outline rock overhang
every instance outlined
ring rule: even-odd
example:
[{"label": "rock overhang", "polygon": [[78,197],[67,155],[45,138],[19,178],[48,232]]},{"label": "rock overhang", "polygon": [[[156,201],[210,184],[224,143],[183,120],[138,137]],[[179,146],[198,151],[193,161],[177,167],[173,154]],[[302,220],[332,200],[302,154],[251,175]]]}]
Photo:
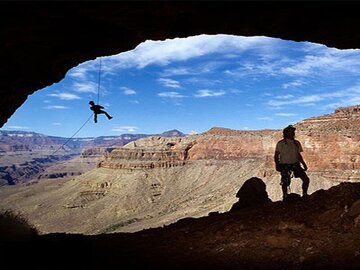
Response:
[{"label": "rock overhang", "polygon": [[83,62],[101,56],[110,55],[133,49],[140,43],[149,40],[163,40],[168,38],[185,37],[203,34],[227,34],[247,36],[266,36],[297,41],[310,41],[341,49],[360,48],[360,34],[355,26],[360,25],[360,18],[357,13],[358,4],[354,2],[328,2],[246,1],[219,1],[209,2],[197,1],[173,2],[159,1],[81,2],[58,2],[54,3],[38,2],[2,2],[0,10],[0,30],[5,42],[0,43],[1,69],[2,79],[0,83],[1,105],[0,123],[2,127],[11,115],[25,102],[28,96],[36,91],[61,80],[69,69]]}]

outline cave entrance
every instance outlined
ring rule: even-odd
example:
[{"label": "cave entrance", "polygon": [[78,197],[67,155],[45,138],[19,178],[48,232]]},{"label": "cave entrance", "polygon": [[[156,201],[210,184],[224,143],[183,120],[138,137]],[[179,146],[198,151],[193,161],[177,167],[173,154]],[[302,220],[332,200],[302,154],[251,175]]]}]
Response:
[{"label": "cave entrance", "polygon": [[[159,41],[147,41],[140,44],[133,50],[102,58],[102,69],[101,103],[115,116],[111,122],[100,116],[98,125],[89,124],[80,132],[79,137],[117,136],[123,133],[159,134],[168,130],[177,129],[186,134],[193,133],[201,133],[215,126],[225,127],[239,130],[252,130],[280,128],[308,117],[332,112],[336,107],[355,105],[357,101],[359,62],[359,50],[340,50],[309,42],[296,42],[267,37],[246,37],[218,34],[220,35],[203,35]],[[82,124],[89,114],[89,101],[97,99],[99,58],[81,64],[71,69],[63,80],[33,94],[28,100],[9,120],[3,129],[33,131],[53,136],[70,137]]]},{"label": "cave entrance", "polygon": [[[64,80],[35,93],[17,111],[3,128],[9,138],[25,138],[28,142],[35,137],[37,143],[49,144],[50,140],[60,140],[70,136],[88,117],[90,112],[88,102],[96,99],[101,92],[100,102],[115,117],[110,121],[99,117],[99,123],[89,123],[67,147],[80,151],[87,146],[82,156],[89,166],[85,168],[90,170],[96,166],[91,160],[91,156],[98,157],[108,153],[117,147],[148,135],[180,136],[202,133],[214,127],[221,127],[238,130],[278,129],[306,118],[332,112],[337,107],[358,104],[359,83],[357,75],[360,70],[360,50],[340,50],[313,43],[288,41],[269,37],[245,37],[219,34],[215,35],[203,35],[159,41],[147,41],[140,44],[133,50],[102,58],[101,89],[98,89],[99,59],[85,62],[69,70]],[[114,186],[114,182],[106,180],[93,183],[90,190],[81,190],[76,198],[62,206],[67,209],[80,209],[98,200],[107,199],[106,192]],[[133,168],[141,181],[151,194],[150,203],[156,203],[165,190],[163,182],[167,175],[153,175],[138,169],[142,164]],[[140,150],[130,153],[138,158],[154,157],[160,153]],[[27,145],[25,140],[21,148],[12,150],[33,153],[40,146]],[[56,173],[44,172],[45,178],[62,176],[61,165]],[[138,222],[136,216],[116,225],[120,227]],[[181,170],[170,164],[160,164],[181,175]],[[111,211],[116,215],[128,214],[112,205]],[[130,173],[121,188],[126,188],[133,177]],[[170,149],[176,148],[176,143],[170,142],[165,145]],[[208,169],[215,165],[210,162],[203,162]],[[80,171],[73,170],[70,176],[75,178]],[[213,156],[222,155],[221,151],[212,151]],[[157,164],[150,164],[150,169],[156,169]],[[45,134],[40,136],[29,131]],[[210,194],[205,200],[212,201]],[[164,213],[171,210],[163,208]]]}]

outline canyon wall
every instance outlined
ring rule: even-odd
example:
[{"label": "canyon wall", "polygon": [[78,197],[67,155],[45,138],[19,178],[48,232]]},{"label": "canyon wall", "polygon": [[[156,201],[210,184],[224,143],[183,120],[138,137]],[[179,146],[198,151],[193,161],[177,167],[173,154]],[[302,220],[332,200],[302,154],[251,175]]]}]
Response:
[{"label": "canyon wall", "polygon": [[[276,142],[282,138],[282,130],[239,131],[223,128],[213,128],[203,134],[188,136],[184,138],[173,138],[153,137],[139,140],[132,142],[121,148],[115,149],[104,158],[98,167],[117,169],[126,168],[130,169],[181,166],[188,162],[198,160],[239,160],[248,158],[255,159],[265,163],[266,170],[270,173],[274,166],[273,158]],[[360,181],[360,106],[345,108],[339,108],[332,114],[306,119],[296,124],[296,137],[302,144],[304,150],[303,156],[311,172],[324,173],[328,177],[340,180],[349,180]]]},{"label": "canyon wall", "polygon": [[[253,177],[259,177],[264,181],[269,198],[273,201],[281,200],[280,174],[274,170],[273,156],[276,142],[282,138],[282,130],[240,131],[223,128],[213,128],[203,134],[169,138],[154,136],[133,141],[122,147],[103,153],[98,149],[89,149],[83,153],[82,162],[87,162],[91,156],[96,156],[92,163],[96,168],[66,180],[44,181],[28,186],[0,188],[0,205],[23,213],[40,232],[67,232],[91,234],[117,232],[133,232],[148,228],[166,225],[187,217],[200,217],[215,212],[228,212],[237,200],[236,195],[238,191],[247,180]],[[359,173],[360,169],[359,162],[360,151],[359,138],[359,111],[356,107],[338,109],[333,114],[307,119],[296,124],[296,134],[304,149],[303,156],[309,167],[308,174],[310,178],[309,194],[321,189],[327,189],[345,181],[360,182]],[[301,180],[292,178],[291,192],[301,194]]]}]

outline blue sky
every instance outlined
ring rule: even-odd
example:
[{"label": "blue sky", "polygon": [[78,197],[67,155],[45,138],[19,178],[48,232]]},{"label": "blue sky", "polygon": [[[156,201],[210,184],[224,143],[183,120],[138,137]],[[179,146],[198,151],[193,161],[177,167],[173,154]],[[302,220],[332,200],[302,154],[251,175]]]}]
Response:
[{"label": "blue sky", "polygon": [[360,50],[341,50],[307,42],[296,42],[266,37],[246,37],[226,35],[201,35],[193,37],[169,39],[161,41],[146,41],[130,51],[85,62],[69,70],[62,81],[45,88],[28,97],[27,101],[19,108],[1,129],[31,131],[56,136],[71,137],[86,121],[91,115],[88,102],[92,100],[97,101],[99,67],[101,62],[99,101],[114,118],[110,121],[103,115],[99,115],[97,125],[91,120],[77,133],[76,137],[109,136],[131,133],[155,134],[173,129],[177,129],[187,134],[193,132],[202,133],[214,126],[242,130],[277,129],[309,117],[332,113],[335,108],[360,104]]}]

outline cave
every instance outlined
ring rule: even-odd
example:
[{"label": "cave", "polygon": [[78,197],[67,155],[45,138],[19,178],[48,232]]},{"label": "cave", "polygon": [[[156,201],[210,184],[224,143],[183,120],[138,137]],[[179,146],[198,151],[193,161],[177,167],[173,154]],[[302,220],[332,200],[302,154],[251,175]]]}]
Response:
[{"label": "cave", "polygon": [[[29,95],[63,79],[67,71],[81,63],[102,56],[107,56],[134,49],[139,44],[147,40],[164,40],[169,38],[186,37],[203,34],[227,34],[245,36],[265,36],[296,41],[309,41],[340,49],[351,49],[360,48],[360,40],[358,6],[357,2],[267,1],[177,1],[49,2],[30,2],[0,2],[0,54],[2,59],[0,88],[1,100],[0,128],[4,125],[10,117],[26,100]],[[242,242],[238,240],[240,246],[233,246],[229,256],[217,257],[225,249],[215,249],[216,243],[206,242],[204,257],[199,256],[195,248],[200,239],[213,240],[208,236],[213,236],[226,247],[229,238],[238,236],[242,230],[236,227],[239,216],[233,212],[226,214],[227,219],[215,212],[208,217],[197,220],[188,218],[170,227],[155,229],[132,236],[107,234],[89,237],[81,235],[55,234],[36,237],[28,242],[0,243],[5,258],[12,268],[43,269],[62,269],[77,265],[79,269],[104,269],[144,267],[148,269],[240,269],[233,258],[239,255],[232,250],[238,251]],[[311,257],[312,247],[305,249],[311,256],[309,261],[301,262],[304,270],[307,266],[312,269],[359,269],[359,249],[353,249],[359,242],[360,219],[358,217],[354,234],[343,234],[350,237],[346,243],[339,236],[326,238],[326,253]],[[324,223],[343,212],[358,196],[359,185],[346,184],[332,190],[328,193],[320,192],[314,198],[314,206],[329,210],[321,217]],[[284,254],[292,248],[292,243],[284,241],[278,231],[302,231],[304,227],[295,227],[296,223],[288,223],[293,226],[281,226],[273,236],[267,238],[267,243],[278,251],[284,248]],[[254,261],[244,261],[241,269],[279,269],[271,266],[272,254],[257,262],[261,254],[256,254],[257,250],[247,249]],[[312,206],[297,205],[296,209],[289,205],[288,212],[300,213],[304,210],[305,216],[313,217]],[[262,211],[268,212],[269,220],[282,221],[284,210],[280,209],[275,219],[273,205]],[[337,256],[332,256],[331,243],[338,245]],[[251,239],[256,235],[252,224],[248,223]],[[195,228],[191,241],[187,244],[185,240],[189,237],[190,228]],[[290,262],[283,262],[280,255],[280,265],[287,269]],[[350,210],[358,215],[359,207],[358,203]],[[333,198],[334,209],[329,208],[328,203]],[[213,253],[208,253],[207,247],[213,247]],[[164,243],[172,244],[167,251]],[[339,218],[339,223],[350,224]],[[244,220],[249,219],[245,211]],[[195,262],[198,255],[201,262]],[[54,264],[47,264],[45,258]],[[209,226],[210,221],[217,226]],[[299,264],[291,269],[299,269]]]},{"label": "cave", "polygon": [[357,28],[360,22],[357,10],[358,6],[357,2],[267,1],[158,1],[66,2],[1,2],[0,7],[0,31],[3,39],[0,45],[0,54],[2,58],[0,90],[1,96],[0,105],[2,109],[0,120],[1,128],[9,118],[26,100],[29,95],[45,87],[62,80],[69,69],[85,61],[94,59],[99,56],[107,56],[130,50],[146,40],[164,40],[169,38],[186,37],[202,34],[226,34],[246,36],[265,36],[297,41],[309,41],[340,49],[349,49],[360,48],[360,34]]}]

